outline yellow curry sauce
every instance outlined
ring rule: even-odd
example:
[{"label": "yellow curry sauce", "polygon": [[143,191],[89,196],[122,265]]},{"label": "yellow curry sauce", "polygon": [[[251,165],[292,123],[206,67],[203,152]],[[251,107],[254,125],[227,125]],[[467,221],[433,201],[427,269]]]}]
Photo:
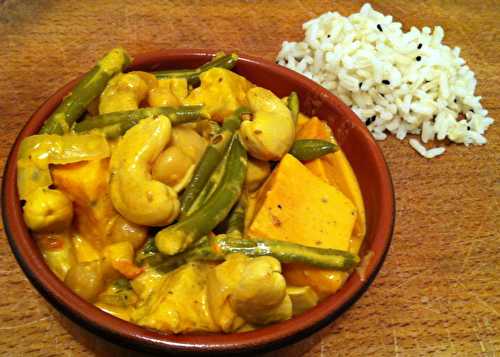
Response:
[{"label": "yellow curry sauce", "polygon": [[[357,256],[367,229],[362,196],[354,172],[325,121],[296,112],[281,98],[221,65],[225,57],[218,57],[201,69],[176,73],[120,72],[127,63],[116,63],[111,73],[101,60],[86,80],[95,85],[93,97],[83,89],[75,90],[68,102],[84,103],[84,112],[70,122],[61,124],[63,116],[57,115],[57,122],[47,124],[39,135],[33,135],[22,142],[18,160],[18,183],[20,199],[24,201],[24,219],[50,268],[73,291],[99,308],[119,318],[147,327],[174,333],[244,331],[291,318],[306,311],[340,288],[360,260]],[[329,150],[305,160],[291,154],[292,147],[300,140],[316,140]]]}]

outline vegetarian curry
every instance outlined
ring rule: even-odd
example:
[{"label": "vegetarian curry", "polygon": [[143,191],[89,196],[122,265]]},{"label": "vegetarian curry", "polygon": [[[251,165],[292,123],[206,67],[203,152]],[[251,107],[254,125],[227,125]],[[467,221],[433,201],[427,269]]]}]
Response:
[{"label": "vegetarian curry", "polygon": [[43,125],[39,133],[22,140],[18,157],[18,192],[23,204],[24,219],[50,268],[66,285],[82,298],[114,316],[146,327],[174,333],[247,331],[301,314],[339,289],[359,262],[358,253],[365,234],[365,215],[362,196],[354,173],[326,123],[318,118],[300,114],[298,97],[295,92],[281,98],[232,71],[238,56],[220,54],[199,68],[152,72],[124,71],[131,60],[123,49],[114,49],[86,74]]}]

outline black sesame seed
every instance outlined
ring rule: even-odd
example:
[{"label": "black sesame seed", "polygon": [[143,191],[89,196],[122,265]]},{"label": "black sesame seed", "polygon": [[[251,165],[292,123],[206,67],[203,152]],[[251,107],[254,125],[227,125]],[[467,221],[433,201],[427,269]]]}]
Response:
[{"label": "black sesame seed", "polygon": [[388,80],[382,80],[382,83],[386,85],[390,85],[390,81]]},{"label": "black sesame seed", "polygon": [[421,56],[417,56],[416,59],[416,61],[421,61],[422,57]]},{"label": "black sesame seed", "polygon": [[366,126],[367,124],[367,126],[374,122],[376,118],[376,115],[373,116],[368,118],[367,119],[365,123]]},{"label": "black sesame seed", "polygon": [[457,103],[457,99],[455,97],[454,102],[455,103]]},{"label": "black sesame seed", "polygon": [[359,88],[361,89],[363,82],[359,82]]},{"label": "black sesame seed", "polygon": [[467,126],[467,130],[471,131],[469,130],[471,130],[470,126]]},{"label": "black sesame seed", "polygon": [[419,43],[417,47],[417,49],[421,49],[422,47],[422,43]]},{"label": "black sesame seed", "polygon": [[330,38],[332,36],[329,34],[328,33],[327,38]]},{"label": "black sesame seed", "polygon": [[471,109],[469,110],[473,113],[475,113],[473,109]]},{"label": "black sesame seed", "polygon": [[383,32],[383,30],[380,24],[377,24],[377,29],[381,32]]}]

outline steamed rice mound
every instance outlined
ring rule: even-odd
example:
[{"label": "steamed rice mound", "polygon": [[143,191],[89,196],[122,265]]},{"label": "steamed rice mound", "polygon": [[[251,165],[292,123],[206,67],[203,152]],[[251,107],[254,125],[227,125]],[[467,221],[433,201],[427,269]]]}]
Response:
[{"label": "steamed rice mound", "polygon": [[[342,99],[365,123],[376,139],[383,140],[389,131],[402,141],[409,133],[419,135],[423,143],[447,138],[456,143],[481,145],[486,143],[485,131],[493,122],[481,105],[479,96],[475,96],[476,80],[474,74],[460,56],[460,47],[451,48],[442,44],[444,32],[441,27],[417,29],[413,27],[407,32],[402,31],[402,24],[374,10],[368,3],[357,13],[345,18],[336,12],[328,12],[303,24],[306,36],[302,42],[284,42],[277,58],[279,64],[301,73],[315,81]],[[417,140],[413,139],[411,145],[422,155],[429,158],[442,154],[444,149],[429,151]]]}]

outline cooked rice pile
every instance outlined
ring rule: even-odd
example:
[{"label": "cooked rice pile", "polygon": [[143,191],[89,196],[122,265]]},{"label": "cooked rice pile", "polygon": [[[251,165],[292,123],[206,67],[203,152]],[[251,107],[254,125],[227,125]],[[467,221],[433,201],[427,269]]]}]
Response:
[{"label": "cooked rice pile", "polygon": [[[402,141],[409,133],[419,135],[423,144],[435,139],[440,140],[448,139],[457,143],[481,145],[487,143],[483,133],[493,121],[480,103],[481,97],[475,95],[476,80],[474,74],[459,55],[461,48],[456,47],[452,49],[442,43],[444,32],[441,27],[417,29],[413,27],[407,32],[402,31],[402,24],[372,9],[371,4],[365,4],[358,13],[345,17],[335,12],[328,12],[317,18],[304,23],[305,37],[303,42],[284,42],[277,58],[278,63],[303,74],[317,82],[341,98],[365,123],[376,139],[384,140],[388,131]],[[444,148],[427,149],[416,139],[410,139],[410,145],[424,157],[431,158],[444,153]]]}]

